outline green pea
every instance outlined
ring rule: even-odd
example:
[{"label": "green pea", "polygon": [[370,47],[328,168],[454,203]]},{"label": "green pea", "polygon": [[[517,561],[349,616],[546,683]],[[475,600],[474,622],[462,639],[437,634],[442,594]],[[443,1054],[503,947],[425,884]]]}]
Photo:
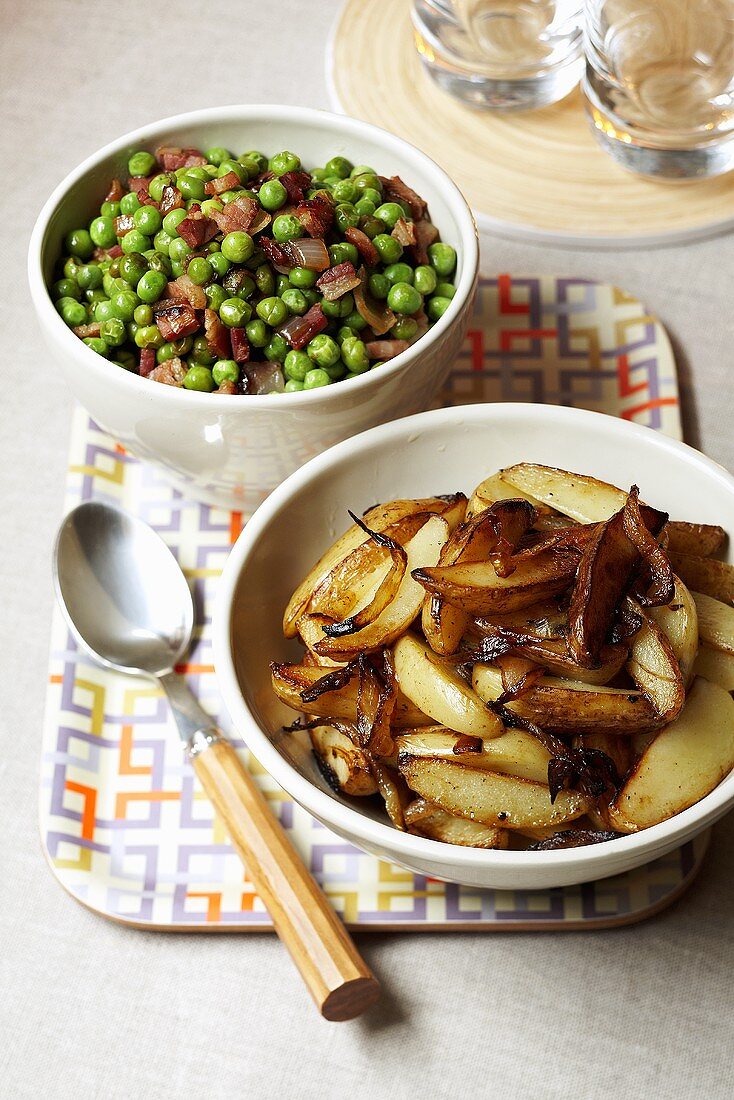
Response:
[{"label": "green pea", "polygon": [[260,294],[264,296],[272,296],[275,290],[276,282],[274,273],[268,264],[262,264],[255,269],[254,276],[256,287]]},{"label": "green pea", "polygon": [[96,302],[93,313],[94,320],[101,323],[113,317],[112,306],[111,302],[107,300]]},{"label": "green pea", "polygon": [[132,218],[135,224],[135,229],[138,229],[148,237],[154,237],[158,230],[160,230],[162,222],[161,213],[156,210],[155,207],[141,207],[138,211],[136,209]]},{"label": "green pea", "polygon": [[141,304],[134,310],[133,319],[137,325],[148,326],[153,323],[153,312],[150,305],[146,304]]},{"label": "green pea", "polygon": [[209,348],[208,342],[204,336],[198,336],[193,339],[193,343],[190,355],[190,359],[200,364],[207,366],[211,366],[216,360],[216,356],[212,354]]},{"label": "green pea", "polygon": [[340,242],[330,245],[328,250],[332,266],[335,266],[344,262],[351,262],[355,265],[358,261],[359,256],[357,248],[350,242]]},{"label": "green pea", "polygon": [[351,203],[341,203],[335,207],[334,215],[335,223],[340,232],[344,233],[349,228],[357,227],[359,220],[359,215]]},{"label": "green pea", "polygon": [[255,245],[252,238],[248,233],[241,231],[236,231],[227,234],[222,241],[221,251],[224,256],[233,263],[242,263],[251,257],[255,249]]},{"label": "green pea", "polygon": [[100,211],[100,215],[113,218],[117,217],[121,212],[120,207],[120,203],[116,201],[105,201],[101,204]]},{"label": "green pea", "polygon": [[300,290],[310,289],[314,286],[319,276],[318,273],[309,269],[297,266],[291,269],[288,275],[288,280],[291,285]]},{"label": "green pea", "polygon": [[151,179],[148,187],[148,191],[150,195],[156,202],[160,202],[165,187],[177,183],[175,174],[167,172],[163,172],[158,174]]},{"label": "green pea", "polygon": [[303,293],[298,288],[290,288],[283,291],[281,299],[287,307],[290,314],[295,315],[302,315],[308,310],[308,303]]},{"label": "green pea", "polygon": [[225,160],[231,159],[231,155],[228,150],[222,147],[210,147],[204,154],[208,163],[218,166]]},{"label": "green pea", "polygon": [[324,167],[324,172],[328,175],[336,176],[340,179],[347,179],[352,171],[353,166],[349,160],[342,156],[337,155],[329,160]]},{"label": "green pea", "polygon": [[304,388],[304,382],[294,379],[288,379],[285,384],[284,388],[284,392],[289,393],[302,391]]},{"label": "green pea", "polygon": [[279,179],[272,179],[263,183],[258,193],[258,197],[261,205],[265,210],[272,212],[284,205],[287,200],[287,193],[285,188]]},{"label": "green pea", "polygon": [[156,359],[157,363],[162,363],[176,357],[178,353],[176,351],[173,343],[165,342],[156,352]]},{"label": "green pea", "polygon": [[73,327],[83,324],[87,321],[87,312],[85,306],[74,298],[70,297],[61,297],[55,304],[57,310],[67,325]]},{"label": "green pea", "polygon": [[277,333],[273,333],[269,341],[264,348],[264,354],[267,360],[283,363],[289,351],[289,346],[284,337]]},{"label": "green pea", "polygon": [[431,294],[435,291],[437,284],[437,276],[433,267],[426,265],[421,265],[417,267],[413,273],[413,284],[418,291],[425,296]]},{"label": "green pea", "polygon": [[353,294],[347,293],[340,298],[333,301],[323,300],[321,306],[323,313],[330,319],[341,319],[350,315],[355,308]]},{"label": "green pea", "polygon": [[124,369],[134,373],[138,372],[139,357],[136,356],[131,352],[125,349],[119,349],[114,356],[114,361]]},{"label": "green pea", "polygon": [[322,368],[316,368],[307,372],[303,382],[303,386],[304,390],[319,388],[329,385],[331,380],[326,370]]},{"label": "green pea", "polygon": [[289,151],[282,151],[271,157],[268,163],[268,168],[277,176],[281,176],[287,172],[299,170],[301,163],[300,158],[296,155]]},{"label": "green pea", "polygon": [[222,284],[230,297],[238,297],[243,299],[247,299],[252,295],[256,288],[254,279],[250,276],[241,268],[236,268],[229,271],[224,278]]},{"label": "green pea", "polygon": [[151,244],[150,239],[135,228],[124,235],[121,241],[121,248],[125,254],[136,253],[143,253],[149,249]]},{"label": "green pea", "polygon": [[437,296],[444,297],[452,300],[456,293],[456,288],[451,282],[441,282],[436,285],[433,293]]},{"label": "green pea", "polygon": [[372,242],[377,250],[382,261],[386,264],[390,265],[397,262],[401,257],[403,250],[401,245],[396,239],[385,233],[380,233],[375,236]]},{"label": "green pea", "polygon": [[135,334],[134,338],[136,345],[142,349],[151,347],[156,349],[164,343],[163,337],[156,325],[140,326]]},{"label": "green pea", "polygon": [[168,212],[164,217],[162,221],[162,226],[166,233],[173,237],[178,236],[178,225],[186,218],[187,214],[183,209],[176,209]]},{"label": "green pea", "polygon": [[[361,198],[354,203],[355,210],[360,217],[370,216],[374,215],[376,207],[374,202],[369,199]],[[382,228],[382,223],[379,224]]]},{"label": "green pea", "polygon": [[103,276],[103,288],[108,297],[110,297],[119,290],[128,288],[129,284],[123,278],[116,278],[106,272]]},{"label": "green pea", "polygon": [[339,359],[336,363],[330,366],[323,368],[325,370],[331,381],[337,381],[343,378],[347,372],[343,362]]},{"label": "green pea", "polygon": [[306,298],[309,305],[310,306],[321,302],[321,296],[316,289],[304,289],[302,292]]},{"label": "green pea", "polygon": [[431,266],[435,269],[436,273],[444,278],[452,274],[456,266],[457,258],[456,251],[451,245],[441,242],[435,242],[429,246],[427,250]]},{"label": "green pea", "polygon": [[345,320],[345,324],[356,332],[358,332],[367,327],[367,322],[356,309]]},{"label": "green pea", "polygon": [[210,261],[203,257],[194,257],[190,262],[187,269],[187,273],[190,279],[198,286],[203,286],[211,280],[214,274],[214,270]]},{"label": "green pea", "polygon": [[313,365],[312,360],[304,351],[295,349],[288,351],[283,362],[283,367],[286,378],[303,383],[307,373],[312,369]]},{"label": "green pea", "polygon": [[314,337],[308,344],[306,350],[308,355],[318,366],[323,368],[332,366],[340,359],[340,351],[339,347],[334,339],[326,334],[322,333]]},{"label": "green pea", "polygon": [[256,311],[259,318],[272,327],[276,327],[284,322],[288,316],[288,308],[284,301],[278,297],[272,296],[261,300],[256,307]]},{"label": "green pea", "polygon": [[150,270],[143,275],[137,284],[136,291],[139,298],[145,303],[153,303],[158,301],[166,287],[168,281],[165,275],[161,272]]},{"label": "green pea", "polygon": [[250,344],[254,347],[261,348],[266,346],[270,339],[271,331],[264,321],[256,317],[245,326],[245,333]]},{"label": "green pea", "polygon": [[230,261],[220,252],[208,254],[208,262],[215,276],[221,278],[225,276],[230,269],[231,265]]},{"label": "green pea", "polygon": [[215,388],[215,384],[212,372],[207,366],[196,365],[189,368],[183,380],[183,386],[190,390],[205,392],[210,392]]},{"label": "green pea", "polygon": [[192,250],[190,246],[180,237],[174,237],[169,247],[169,257],[172,263],[181,263],[185,258],[191,254]]},{"label": "green pea", "polygon": [[111,296],[112,311],[114,316],[125,322],[132,321],[135,309],[140,303],[139,297],[128,288],[117,292]]},{"label": "green pea", "polygon": [[81,260],[85,260],[90,259],[94,251],[94,245],[88,229],[75,229],[66,234],[65,241],[65,250]]},{"label": "green pea", "polygon": [[324,168],[318,168],[318,167],[312,170],[311,175],[313,180],[318,182],[322,182],[331,174]]},{"label": "green pea", "polygon": [[414,278],[414,270],[408,264],[401,262],[391,264],[385,268],[383,274],[391,286],[397,283],[402,282],[412,285]]},{"label": "green pea", "polygon": [[352,180],[344,178],[337,181],[332,188],[332,196],[337,203],[344,203],[353,204],[360,195],[355,184]]},{"label": "green pea", "polygon": [[168,255],[171,243],[174,238],[162,229],[155,234],[153,241],[153,245],[155,250],[164,254],[164,255]]},{"label": "green pea", "polygon": [[150,153],[146,151],[137,151],[128,159],[128,172],[131,177],[143,177],[147,176],[153,171],[156,166],[156,158]]},{"label": "green pea", "polygon": [[394,339],[412,341],[418,333],[418,325],[416,320],[409,316],[403,316],[398,318],[390,331],[390,337]]},{"label": "green pea", "polygon": [[123,195],[120,201],[120,213],[126,215],[132,215],[141,205],[136,192],[130,192],[124,195]]},{"label": "green pea", "polygon": [[351,337],[344,340],[341,345],[341,358],[348,369],[353,373],[363,373],[369,369],[369,358],[365,343],[360,339],[355,337]]},{"label": "green pea", "polygon": [[252,308],[248,303],[239,298],[228,298],[220,304],[219,313],[220,319],[226,326],[231,328],[238,327],[243,327],[250,319],[252,315]]},{"label": "green pea", "polygon": [[212,368],[212,373],[213,379],[217,386],[226,381],[237,382],[239,378],[239,366],[234,360],[222,359],[217,361]]},{"label": "green pea", "polygon": [[126,341],[126,330],[125,323],[120,319],[116,317],[112,317],[100,323],[100,335],[109,347],[119,347]]},{"label": "green pea", "polygon": [[[120,263],[120,276],[128,285],[136,287],[143,275],[148,271],[149,265],[147,259],[139,253],[132,253],[121,258]],[[107,275],[106,279],[110,279]]]},{"label": "green pea", "polygon": [[359,194],[366,192],[365,191],[376,192],[378,196],[378,202],[382,195],[382,185],[377,175],[372,172],[364,172],[352,177],[353,182]]},{"label": "green pea", "polygon": [[[52,288],[52,297],[56,300],[63,298],[73,298],[77,300],[81,300],[81,291],[80,286],[77,281],[69,278],[64,278],[57,281]],[[80,268],[80,271],[84,269]]]},{"label": "green pea", "polygon": [[267,170],[268,166],[268,159],[260,150],[248,150],[239,158],[241,161],[250,160],[254,162],[258,168],[258,173],[261,173]]},{"label": "green pea", "polygon": [[353,338],[357,336],[357,331],[345,324],[338,329],[336,336],[337,343],[341,344],[342,346],[345,340]]},{"label": "green pea", "polygon": [[83,339],[83,342],[92,350],[98,354],[106,357],[109,353],[109,347],[105,341],[105,340],[100,337],[88,337]]},{"label": "green pea", "polygon": [[[89,264],[80,266],[77,276],[78,287],[82,290],[92,290],[101,286],[103,277],[102,269],[96,264]],[[66,296],[74,296],[72,292]]]},{"label": "green pea", "polygon": [[223,204],[216,198],[211,197],[204,200],[201,204],[201,210],[207,217],[211,217],[213,213],[223,211]]},{"label": "green pea", "polygon": [[362,164],[363,165],[357,165],[352,168],[350,174],[352,178],[365,174],[374,174],[374,169],[370,166]]},{"label": "green pea", "polygon": [[303,228],[300,222],[294,215],[288,214],[276,216],[272,224],[272,233],[275,240],[281,243],[302,237],[304,232]]},{"label": "green pea", "polygon": [[188,171],[179,178],[178,183],[178,187],[184,199],[191,200],[203,200],[206,196],[205,186],[204,181],[199,178]]},{"label": "green pea", "polygon": [[438,321],[443,315],[449,307],[451,303],[451,299],[435,295],[428,300],[426,307],[426,314],[431,321]]},{"label": "green pea", "polygon": [[422,307],[423,299],[419,292],[408,281],[400,281],[393,284],[388,294],[387,301],[388,307],[396,313],[410,315],[415,313]]},{"label": "green pea", "polygon": [[63,276],[76,281],[80,268],[84,265],[75,257],[68,257],[64,263],[63,268]]},{"label": "green pea", "polygon": [[394,227],[398,219],[404,217],[404,212],[401,206],[394,202],[386,202],[379,206],[375,211],[375,216],[391,229]]},{"label": "green pea", "polygon": [[183,174],[189,175],[200,180],[205,183],[209,181],[212,177],[206,167],[202,165],[197,165],[195,166],[191,166],[182,170]]},{"label": "green pea", "polygon": [[228,159],[220,164],[217,174],[218,178],[223,178],[231,173],[236,175],[240,184],[243,184],[247,178],[247,171],[240,162],[234,159]]},{"label": "green pea", "polygon": [[117,242],[117,238],[115,230],[114,219],[110,217],[99,216],[91,221],[89,229],[89,235],[96,246],[106,249],[114,246]]},{"label": "green pea", "polygon": [[229,190],[219,194],[219,201],[225,206],[238,196],[243,193],[242,190]]},{"label": "green pea", "polygon": [[96,288],[94,289],[84,291],[84,295],[87,301],[93,306],[102,301],[107,300],[107,296],[101,288]]},{"label": "green pea", "polygon": [[371,294],[375,299],[380,300],[386,299],[391,284],[385,274],[381,273],[373,273],[368,280],[368,287]]},{"label": "green pea", "polygon": [[169,256],[157,250],[155,250],[149,258],[148,262],[151,270],[157,271],[162,273],[168,277],[172,272],[172,263]]},{"label": "green pea", "polygon": [[216,312],[219,312],[223,303],[228,300],[228,293],[223,287],[216,283],[212,283],[205,288],[205,293],[208,300],[208,306]]}]

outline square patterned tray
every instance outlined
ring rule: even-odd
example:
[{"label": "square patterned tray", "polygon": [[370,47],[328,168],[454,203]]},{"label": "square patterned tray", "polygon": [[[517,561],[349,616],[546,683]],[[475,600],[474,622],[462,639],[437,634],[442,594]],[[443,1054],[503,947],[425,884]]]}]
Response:
[{"label": "square patterned tray", "polygon": [[[141,928],[239,931],[271,928],[269,918],[181,753],[163,695],[149,682],[104,671],[79,653],[58,611],[54,618],[40,790],[41,831],[46,855],[55,877],[77,900],[112,919]],[[640,303],[622,291],[587,280],[503,275],[482,280],[470,332],[441,400],[449,405],[491,400],[521,400],[580,406],[618,415],[680,438],[676,369],[665,331]],[[635,872],[578,887],[536,892],[474,890],[421,877],[360,852],[313,820],[271,780],[243,747],[250,766],[307,863],[349,926],[368,929],[528,929],[606,927],[642,919],[669,904],[692,881],[707,846],[706,836]],[[218,576],[244,518],[184,499],[152,468],[127,455],[78,408],[73,419],[66,508],[88,499],[108,500],[132,510],[154,526],[176,554],[194,588],[200,622],[184,671],[205,707],[228,729],[214,678],[210,638],[211,609]]]}]

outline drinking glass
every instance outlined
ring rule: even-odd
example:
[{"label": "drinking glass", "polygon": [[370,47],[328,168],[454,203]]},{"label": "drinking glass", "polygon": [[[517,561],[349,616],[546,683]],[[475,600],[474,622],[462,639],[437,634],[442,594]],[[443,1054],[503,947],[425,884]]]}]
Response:
[{"label": "drinking glass", "polygon": [[734,167],[734,0],[585,0],[586,73],[582,84],[587,111],[598,141],[613,158],[626,167],[648,176],[680,180],[717,175]]},{"label": "drinking glass", "polygon": [[425,69],[437,84],[471,106],[499,110],[535,108],[560,100],[577,85],[583,71],[581,0],[414,0],[412,14],[416,46]]}]

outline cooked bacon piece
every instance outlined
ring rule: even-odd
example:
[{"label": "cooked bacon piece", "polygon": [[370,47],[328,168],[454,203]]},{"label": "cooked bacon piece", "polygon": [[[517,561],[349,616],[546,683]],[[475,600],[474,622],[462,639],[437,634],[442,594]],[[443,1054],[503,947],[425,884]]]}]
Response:
[{"label": "cooked bacon piece", "polygon": [[206,159],[198,149],[161,146],[156,151],[155,155],[165,171],[174,171],[178,169],[206,164]]},{"label": "cooked bacon piece", "polygon": [[194,309],[205,309],[207,306],[207,298],[204,289],[200,286],[194,283],[186,273],[177,279],[173,284],[167,284],[176,288],[178,292],[176,296],[185,298]]},{"label": "cooked bacon piece", "polygon": [[199,248],[213,238],[219,230],[217,224],[203,213],[198,205],[194,204],[187,213],[187,217],[180,222],[177,228],[179,236],[193,249]]},{"label": "cooked bacon piece", "polygon": [[73,327],[73,331],[80,339],[84,339],[94,337],[99,337],[100,333],[100,323],[98,322],[87,323]]},{"label": "cooked bacon piece", "polygon": [[163,189],[159,209],[163,216],[173,210],[181,208],[185,205],[180,190],[171,184],[167,184]]},{"label": "cooked bacon piece", "polygon": [[120,179],[116,177],[112,179],[105,201],[110,202],[119,202],[125,192]]},{"label": "cooked bacon piece", "polygon": [[136,193],[142,189],[147,189],[152,177],[130,177],[128,180],[128,190]]},{"label": "cooked bacon piece", "polygon": [[248,182],[248,188],[257,193],[259,191],[263,183],[275,178],[275,174],[272,171],[266,170],[252,180]]},{"label": "cooked bacon piece", "polygon": [[331,200],[323,193],[319,193],[311,199],[306,199],[295,208],[295,215],[300,221],[308,235],[315,238],[325,238],[333,225],[334,217],[334,207]]},{"label": "cooked bacon piece", "polygon": [[379,261],[379,254],[371,239],[361,230],[355,227],[348,227],[344,235],[347,241],[353,244],[357,249],[364,263],[370,266],[375,266]]},{"label": "cooked bacon piece", "polygon": [[139,370],[139,374],[143,377],[148,377],[156,366],[156,353],[154,348],[143,348],[140,353]]},{"label": "cooked bacon piece", "polygon": [[[177,356],[154,367],[147,375],[151,380],[178,388],[182,387],[184,379],[187,373],[187,368],[184,362]],[[153,355],[155,359],[155,351]]]},{"label": "cooked bacon piece", "polygon": [[404,218],[398,218],[392,231],[391,236],[394,238],[404,247],[414,246],[416,243],[415,223]]},{"label": "cooked bacon piece", "polygon": [[380,176],[379,179],[383,186],[384,197],[389,201],[400,202],[406,202],[410,208],[414,220],[418,221],[425,217],[427,210],[427,204],[414,190],[404,183],[398,175],[388,178]]},{"label": "cooked bacon piece", "polygon": [[302,316],[294,316],[277,330],[285,338],[292,348],[301,349],[316,335],[325,329],[329,324],[320,306],[317,302]]},{"label": "cooked bacon piece", "polygon": [[141,206],[149,206],[158,207],[158,203],[153,198],[146,188],[141,188],[137,193],[138,200]]},{"label": "cooked bacon piece", "polygon": [[314,271],[326,271],[330,264],[330,257],[325,243],[321,238],[314,239],[307,237],[289,241],[282,245],[282,249],[287,256],[295,265]]},{"label": "cooked bacon piece", "polygon": [[243,194],[237,196],[220,211],[212,211],[212,217],[221,231],[225,234],[237,231],[250,232],[260,210],[259,202],[248,195]]},{"label": "cooked bacon piece", "polygon": [[358,272],[360,283],[354,290],[355,303],[357,310],[370,327],[376,336],[384,335],[395,323],[395,315],[389,308],[385,302],[378,302],[369,293],[367,283],[367,273],[364,265]]},{"label": "cooked bacon piece", "polygon": [[266,257],[278,273],[285,274],[295,265],[284,249],[274,240],[266,237],[261,239],[259,243]]},{"label": "cooked bacon piece", "polygon": [[120,257],[123,253],[121,246],[118,244],[114,244],[110,249],[95,248],[93,254],[93,259],[97,262],[101,262],[107,259],[112,259]]},{"label": "cooked bacon piece", "polygon": [[175,341],[196,331],[199,327],[199,321],[193,308],[189,303],[181,300],[171,300],[163,302],[160,309],[155,312],[155,322],[159,330],[166,341]]},{"label": "cooked bacon piece", "polygon": [[346,261],[327,270],[317,281],[316,286],[321,292],[324,298],[329,301],[335,301],[359,285],[360,280],[351,261]]},{"label": "cooked bacon piece", "polygon": [[231,358],[231,346],[229,332],[213,309],[207,308],[204,315],[205,331],[205,337],[211,353],[222,359]]},{"label": "cooked bacon piece", "polygon": [[379,340],[368,342],[366,345],[367,354],[371,359],[386,360],[390,359],[398,355],[407,350],[410,346],[409,342],[405,340],[396,339],[394,340]]},{"label": "cooked bacon piece", "polygon": [[207,194],[216,196],[226,191],[240,186],[240,179],[233,170],[220,178],[212,179],[205,183],[205,190]]},{"label": "cooked bacon piece", "polygon": [[427,220],[417,220],[413,224],[416,240],[415,244],[408,247],[412,257],[417,264],[428,264],[428,258],[427,248],[438,239],[438,231],[431,221]]},{"label": "cooked bacon piece", "polygon": [[250,345],[244,328],[234,327],[230,331],[232,350],[232,357],[236,363],[240,363],[247,362],[250,357]]},{"label": "cooked bacon piece", "polygon": [[135,226],[134,220],[132,215],[120,215],[114,218],[114,222],[115,232],[118,237],[122,237],[132,230]]},{"label": "cooked bacon piece", "polygon": [[238,392],[237,384],[230,380],[224,379],[215,392],[228,395],[236,395]]},{"label": "cooked bacon piece", "polygon": [[311,183],[311,177],[307,172],[300,170],[289,171],[280,176],[280,181],[286,191],[289,203],[294,204],[301,203],[304,199],[304,193]]}]

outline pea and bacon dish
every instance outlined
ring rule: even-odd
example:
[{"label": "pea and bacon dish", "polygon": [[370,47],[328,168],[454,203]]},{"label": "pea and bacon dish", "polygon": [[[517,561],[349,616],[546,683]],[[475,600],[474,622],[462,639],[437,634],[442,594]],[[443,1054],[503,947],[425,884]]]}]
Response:
[{"label": "pea and bacon dish", "polygon": [[472,493],[375,505],[329,548],[292,595],[284,614],[283,633],[304,643],[301,662],[271,664],[273,690],[283,703],[304,715],[286,730],[308,730],[321,771],[333,789],[349,796],[380,796],[395,827],[428,838],[471,847],[551,850],[609,841],[668,820],[708,795],[734,766],[734,567],[715,557],[727,538],[721,527],[676,521],[640,500],[636,485],[627,492],[591,477],[522,462],[485,480]]},{"label": "pea and bacon dish", "polygon": [[305,171],[298,156],[285,150],[269,158],[255,150],[235,158],[229,150],[162,147],[155,152],[137,151],[129,158],[127,185],[114,178],[101,208],[89,225],[67,233],[58,279],[51,289],[60,317],[94,351],[122,367],[154,381],[191,390],[236,395],[310,390],[359,376],[403,352],[443,315],[454,295],[455,249],[440,240],[424,200],[398,177],[381,177],[370,167],[335,156],[322,168]]}]

